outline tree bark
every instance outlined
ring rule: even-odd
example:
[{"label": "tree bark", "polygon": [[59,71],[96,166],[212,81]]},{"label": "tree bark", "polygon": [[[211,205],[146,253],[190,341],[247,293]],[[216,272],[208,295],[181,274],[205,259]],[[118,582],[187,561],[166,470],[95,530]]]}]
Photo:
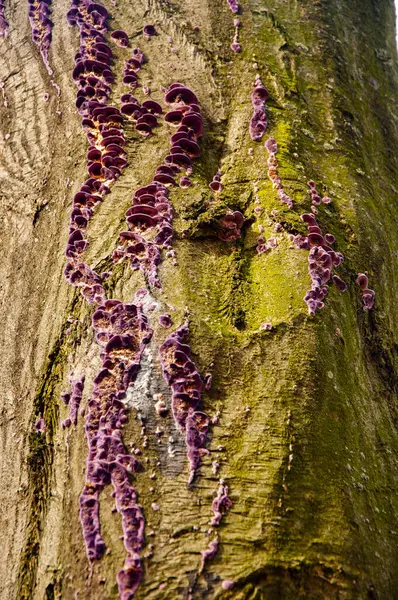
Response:
[{"label": "tree bark", "polygon": [[[143,274],[123,264],[113,266],[111,258],[135,190],[150,183],[156,168],[168,153],[170,129],[163,121],[150,138],[142,138],[129,123],[125,127],[128,165],[95,212],[88,228],[86,262],[98,272],[112,271],[104,286],[109,297],[132,303],[136,291],[147,285],[154,309],[146,314],[155,333],[143,355],[137,380],[127,393],[129,420],[122,432],[125,447],[141,449],[142,470],[131,477],[146,519],[142,580],[134,598],[156,600],[183,598],[252,599],[393,599],[398,597],[397,501],[398,237],[396,224],[398,117],[396,110],[398,83],[393,0],[268,0],[244,0],[239,8],[241,53],[232,53],[233,17],[226,0],[120,0],[117,6],[103,1],[111,16],[110,30],[123,29],[146,56],[135,95],[145,101],[142,85],[151,88],[150,97],[165,106],[161,87],[180,81],[197,95],[205,120],[200,159],[193,160],[192,188],[170,190],[174,216],[176,263],[164,254],[158,271],[163,292],[146,284]],[[87,143],[75,105],[77,89],[71,75],[79,43],[77,27],[69,27],[65,16],[70,7],[64,0],[52,3],[53,37],[48,59],[55,75],[50,76],[31,35],[27,2],[5,0],[9,34],[1,40],[0,78],[2,83],[0,188],[1,392],[1,530],[4,550],[0,573],[0,597],[5,600],[48,599],[110,600],[119,597],[115,575],[125,561],[120,519],[109,486],[100,495],[101,528],[109,553],[89,567],[79,520],[79,496],[85,482],[87,450],[83,416],[69,428],[60,427],[69,410],[59,399],[70,378],[86,375],[82,406],[86,408],[101,361],[91,325],[93,307],[63,277],[72,199],[86,178]],[[170,413],[161,419],[154,408],[159,392],[169,404],[171,395],[161,369],[158,347],[188,318],[193,361],[201,374],[212,373],[212,387],[202,395],[200,409],[216,419],[210,428],[205,455],[193,483],[189,485],[185,442]],[[346,256],[339,273],[349,286],[344,294],[332,285],[322,310],[311,316],[302,297],[311,286],[307,251],[295,248],[292,237],[307,231],[299,215],[310,212],[309,179],[333,202],[318,206],[317,222],[336,238],[335,248]],[[267,102],[268,128],[261,143],[250,140],[251,95],[257,73],[270,94]],[[278,175],[294,204],[293,211],[280,202],[268,176],[266,138],[277,140]],[[216,235],[225,210],[241,211],[245,218],[241,238],[229,244]],[[220,476],[228,486],[232,505],[216,528],[209,525]],[[123,64],[131,51],[116,47],[108,35],[116,78],[110,102],[119,107]],[[376,296],[373,310],[364,311],[356,273],[366,271]],[[259,255],[256,249],[262,226],[264,238],[276,237],[276,247]],[[209,183],[220,168],[224,190],[214,197],[209,190]],[[201,554],[218,537],[218,551],[201,566]],[[172,330],[162,329],[157,318],[167,311],[173,319]],[[153,22],[159,35],[144,40],[141,28]],[[36,432],[37,419],[45,418],[45,433]],[[213,461],[221,465],[214,475]]]}]

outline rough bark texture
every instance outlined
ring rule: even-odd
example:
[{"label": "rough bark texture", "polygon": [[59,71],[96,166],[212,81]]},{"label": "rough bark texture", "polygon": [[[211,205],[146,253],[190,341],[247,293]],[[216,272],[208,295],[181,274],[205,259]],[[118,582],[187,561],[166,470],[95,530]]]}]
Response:
[{"label": "rough bark texture", "polygon": [[[164,294],[152,290],[157,306],[150,319],[155,332],[134,388],[129,392],[130,420],[124,431],[125,443],[142,447],[141,425],[144,418],[149,441],[142,458],[144,470],[133,477],[147,521],[143,579],[135,599],[217,598],[258,599],[393,599],[398,597],[397,394],[398,355],[397,260],[397,68],[393,0],[243,0],[240,18],[242,54],[232,54],[233,18],[226,0],[121,0],[117,7],[104,2],[112,16],[111,29],[125,29],[148,58],[139,79],[150,86],[154,100],[163,101],[159,86],[182,80],[197,94],[206,119],[201,156],[194,169],[194,187],[169,194],[175,209],[177,267],[166,257],[159,268]],[[115,575],[124,560],[120,521],[108,489],[101,496],[101,527],[110,552],[90,572],[78,517],[78,498],[84,483],[87,448],[81,416],[77,426],[64,431],[59,424],[68,411],[59,399],[71,373],[87,376],[82,405],[87,402],[100,361],[90,324],[92,309],[63,279],[64,255],[72,198],[85,178],[86,141],[74,106],[76,89],[70,77],[79,36],[66,22],[67,1],[53,0],[53,38],[49,58],[62,93],[58,98],[31,35],[26,2],[11,0],[4,9],[11,30],[1,43],[0,75],[6,102],[0,107],[1,367],[1,537],[0,596],[5,600],[73,598],[107,600],[118,597]],[[208,450],[193,486],[187,486],[188,470],[185,445],[171,418],[161,419],[154,410],[154,393],[170,394],[161,373],[157,350],[168,332],[156,325],[159,314],[170,311],[175,328],[183,322],[187,306],[191,325],[189,341],[200,373],[213,372],[213,385],[201,404],[210,415],[220,412],[219,422],[211,427]],[[167,152],[169,138],[164,123],[148,141],[126,128],[129,165],[90,221],[88,264],[106,271],[135,188],[150,182],[155,168]],[[310,208],[307,180],[313,179],[333,200],[319,210],[318,221],[336,237],[338,249],[346,255],[341,275],[349,284],[345,295],[332,288],[322,311],[310,318],[302,298],[310,286],[306,252],[294,248],[287,234],[306,232],[299,215]],[[296,207],[293,212],[280,203],[267,176],[266,149],[249,138],[254,61],[268,91],[269,132],[279,142],[279,174]],[[233,505],[218,527],[219,549],[200,574],[201,553],[207,546],[211,506],[220,475],[228,484]],[[232,247],[216,237],[213,224],[227,205],[246,216],[242,239]],[[118,265],[106,285],[108,295],[128,302],[144,283],[142,275]],[[356,274],[367,269],[377,299],[373,311],[363,312]],[[276,249],[260,256],[255,251],[259,223],[271,237],[276,221],[283,224]],[[225,187],[216,208],[205,209],[209,181],[220,167]],[[140,33],[145,23],[155,22],[159,35],[146,42]],[[114,47],[116,73],[119,78],[127,51]],[[35,433],[34,423],[43,414],[47,427],[45,436]],[[254,185],[258,186],[262,214],[254,213]],[[271,332],[258,330],[265,320],[273,324]],[[231,591],[221,588],[223,579],[235,582]],[[211,463],[217,459],[222,467],[213,476]],[[118,82],[112,93],[116,103],[122,86]],[[158,440],[156,426],[166,431]]]}]

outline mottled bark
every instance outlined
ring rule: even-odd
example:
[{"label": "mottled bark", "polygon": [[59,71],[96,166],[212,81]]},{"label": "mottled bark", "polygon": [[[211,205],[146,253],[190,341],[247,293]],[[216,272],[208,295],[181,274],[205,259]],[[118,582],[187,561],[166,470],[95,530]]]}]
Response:
[{"label": "mottled bark", "polygon": [[[253,599],[398,598],[397,402],[398,278],[397,187],[397,66],[393,0],[244,0],[241,7],[240,54],[232,53],[233,17],[226,0],[120,1],[117,7],[103,1],[112,16],[111,29],[124,29],[148,58],[139,80],[151,88],[151,97],[164,104],[160,87],[180,80],[197,94],[206,121],[190,189],[172,188],[177,264],[165,256],[159,270],[164,293],[151,289],[157,308],[148,316],[155,331],[134,387],[128,392],[130,418],[123,434],[126,445],[141,448],[143,471],[132,476],[146,519],[146,546],[143,553],[144,576],[135,599],[217,598]],[[3,94],[0,110],[1,368],[1,533],[3,548],[0,576],[0,597],[5,600],[42,599],[117,599],[116,573],[124,563],[121,523],[108,487],[101,495],[102,532],[110,552],[90,570],[78,518],[79,496],[84,484],[87,449],[82,416],[69,430],[60,428],[68,410],[59,399],[71,373],[87,378],[81,406],[86,406],[101,357],[91,329],[92,307],[63,279],[64,257],[72,199],[86,177],[87,144],[75,106],[76,89],[71,77],[79,34],[66,23],[67,1],[52,1],[53,38],[49,56],[60,98],[31,37],[27,2],[12,0],[4,5],[10,33],[1,40],[0,76]],[[98,271],[113,270],[106,284],[107,295],[128,302],[145,283],[142,274],[122,264],[112,268],[111,254],[125,225],[124,216],[136,188],[149,182],[170,146],[165,123],[147,140],[126,126],[128,165],[89,223],[87,263]],[[185,444],[170,415],[164,419],[156,414],[154,394],[162,393],[169,403],[170,391],[162,376],[158,349],[169,332],[158,325],[158,316],[169,311],[175,330],[189,315],[192,357],[201,374],[213,373],[212,388],[204,394],[201,409],[220,418],[210,429],[207,454],[191,487]],[[310,287],[307,251],[295,249],[288,234],[307,233],[299,215],[311,209],[307,180],[312,179],[333,201],[319,207],[317,218],[324,231],[332,233],[346,261],[338,271],[349,287],[344,294],[332,286],[323,309],[311,317],[302,298]],[[257,72],[271,95],[267,102],[269,125],[262,142],[272,135],[278,143],[279,175],[295,209],[280,203],[268,177],[265,144],[250,140],[251,90]],[[229,244],[218,239],[215,226],[227,206],[245,215],[241,239]],[[210,536],[211,507],[221,476],[226,482],[233,505]],[[356,274],[366,270],[377,298],[373,310],[364,312]],[[113,46],[117,79],[111,99],[117,105],[126,50]],[[264,237],[276,236],[277,247],[259,256],[256,251],[259,224],[264,227]],[[208,206],[210,180],[220,168],[224,187],[218,201]],[[218,550],[201,571],[201,553],[218,534]],[[144,41],[141,27],[154,22],[159,35]],[[37,418],[44,417],[46,434],[35,433]],[[217,475],[211,471],[215,459],[221,464]],[[142,422],[149,438],[143,449]],[[259,329],[265,321],[272,323],[271,331]]]}]

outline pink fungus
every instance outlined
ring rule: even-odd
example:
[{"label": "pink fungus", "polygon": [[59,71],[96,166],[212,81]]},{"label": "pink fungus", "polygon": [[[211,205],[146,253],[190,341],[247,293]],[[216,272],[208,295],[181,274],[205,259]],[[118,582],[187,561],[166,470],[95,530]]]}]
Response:
[{"label": "pink fungus", "polygon": [[201,571],[203,570],[205,562],[208,560],[213,559],[216,554],[218,550],[219,544],[219,540],[217,536],[214,540],[210,541],[207,549],[203,551],[201,551],[202,560],[200,570]]},{"label": "pink fungus", "polygon": [[222,589],[225,590],[229,590],[233,588],[234,586],[234,582],[231,580],[223,580],[221,584]]},{"label": "pink fungus", "polygon": [[212,519],[210,524],[213,526],[218,526],[221,520],[223,515],[227,513],[230,509],[232,505],[232,501],[230,499],[228,495],[228,486],[225,485],[221,479],[218,487],[217,494],[212,503],[212,511],[214,515]]},{"label": "pink fungus", "polygon": [[239,5],[237,1],[238,0],[227,0],[228,4],[230,9],[233,14],[237,14],[239,10]]},{"label": "pink fungus", "polygon": [[260,330],[264,330],[268,331],[272,330],[272,324],[269,322],[264,322],[266,323],[262,323],[259,328]]}]

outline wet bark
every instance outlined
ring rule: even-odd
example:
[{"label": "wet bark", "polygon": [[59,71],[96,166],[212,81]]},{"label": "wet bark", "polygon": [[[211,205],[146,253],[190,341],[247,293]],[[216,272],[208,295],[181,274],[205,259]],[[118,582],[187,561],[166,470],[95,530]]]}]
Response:
[{"label": "wet bark", "polygon": [[[398,282],[397,183],[397,66],[393,0],[285,1],[248,0],[241,3],[240,54],[232,53],[233,17],[226,0],[120,1],[117,7],[107,3],[111,29],[124,29],[147,57],[139,82],[152,88],[151,97],[164,105],[160,87],[181,80],[198,96],[205,120],[200,159],[194,161],[193,188],[172,190],[177,264],[164,255],[159,271],[163,290],[150,289],[156,309],[148,315],[154,334],[134,387],[128,392],[129,420],[122,434],[127,447],[141,448],[143,471],[132,476],[146,519],[146,544],[142,554],[144,574],[135,598],[335,599],[396,598],[398,594],[397,408],[398,314],[395,290]],[[101,526],[109,552],[90,571],[78,518],[79,495],[84,484],[87,449],[82,416],[75,427],[61,428],[68,411],[59,399],[70,375],[87,377],[82,405],[86,407],[101,358],[91,327],[92,307],[64,280],[65,250],[72,199],[86,177],[87,144],[75,106],[76,88],[71,77],[79,34],[66,23],[67,2],[55,0],[52,6],[53,36],[49,59],[62,94],[58,96],[31,36],[27,4],[13,0],[4,10],[11,29],[1,43],[0,169],[1,411],[1,531],[4,551],[0,569],[0,596],[5,599],[118,599],[115,575],[125,559],[119,515],[112,513],[114,501],[107,488],[101,496]],[[86,262],[98,271],[113,271],[106,283],[107,296],[129,302],[146,280],[123,264],[113,267],[111,258],[135,189],[148,183],[169,149],[169,133],[164,123],[146,140],[126,125],[128,165],[90,221]],[[211,426],[206,455],[193,484],[189,486],[185,443],[170,414],[164,420],[155,412],[156,393],[170,401],[170,391],[162,376],[158,351],[168,332],[158,325],[158,316],[169,311],[175,329],[189,317],[192,357],[201,374],[212,373],[213,385],[203,396],[201,408],[219,420]],[[319,206],[318,223],[336,237],[336,248],[346,256],[339,273],[349,286],[344,294],[332,285],[322,310],[310,317],[303,298],[310,285],[307,251],[296,249],[289,236],[307,233],[299,215],[310,211],[309,179],[333,202]],[[268,132],[278,142],[279,175],[294,204],[293,210],[280,203],[268,177],[266,148],[249,137],[252,86],[257,72],[268,90]],[[242,238],[229,245],[217,237],[217,223],[228,207],[245,215]],[[221,477],[227,483],[233,506],[210,533],[211,505]],[[364,312],[356,275],[366,270],[376,297],[374,309]],[[123,63],[129,52],[112,45],[116,79],[111,100],[118,104]],[[259,256],[256,250],[260,224],[266,238],[276,237],[277,247]],[[224,191],[209,206],[209,183],[220,168]],[[201,571],[201,553],[217,535],[220,548]],[[154,22],[159,35],[144,41],[141,27]],[[35,422],[44,417],[46,434],[35,433]],[[142,424],[146,424],[147,447],[143,447]],[[221,465],[216,475],[211,468],[215,460]],[[260,329],[262,323],[272,323],[272,330]]]}]

